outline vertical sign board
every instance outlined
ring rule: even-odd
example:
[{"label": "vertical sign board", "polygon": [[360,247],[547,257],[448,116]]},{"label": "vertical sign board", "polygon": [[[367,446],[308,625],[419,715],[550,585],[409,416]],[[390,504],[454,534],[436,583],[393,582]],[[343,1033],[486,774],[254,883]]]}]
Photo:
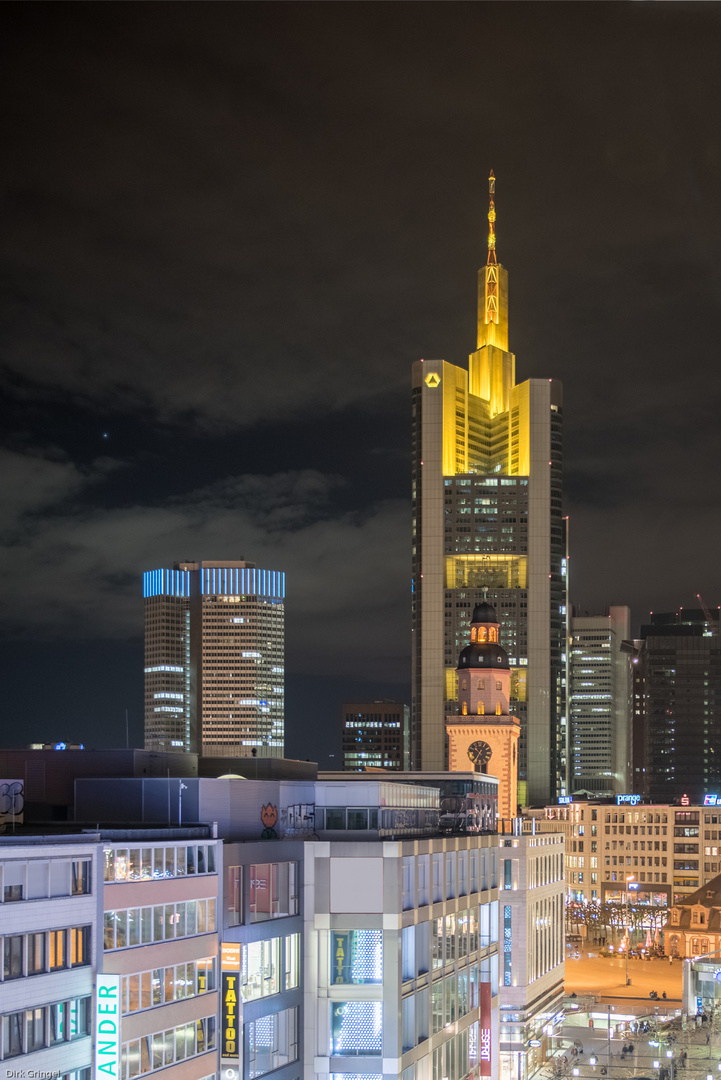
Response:
[{"label": "vertical sign board", "polygon": [[223,1080],[238,1080],[240,1073],[240,1055],[242,1024],[240,989],[241,948],[239,943],[224,942],[221,947],[221,1063]]},{"label": "vertical sign board", "polygon": [[119,1078],[121,1035],[120,975],[114,974],[96,974],[96,985],[94,1019],[95,1061],[95,1077]]},{"label": "vertical sign board", "polygon": [[480,1021],[479,1044],[479,1074],[483,1077],[491,1077],[491,982],[481,982],[480,987]]}]

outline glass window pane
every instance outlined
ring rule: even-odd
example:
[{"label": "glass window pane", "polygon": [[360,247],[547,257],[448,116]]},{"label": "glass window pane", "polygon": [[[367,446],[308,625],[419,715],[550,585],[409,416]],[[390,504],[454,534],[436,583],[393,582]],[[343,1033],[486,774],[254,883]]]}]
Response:
[{"label": "glass window pane", "polygon": [[241,890],[241,866],[230,866],[227,868],[226,881],[227,913],[228,925],[232,926],[240,924],[241,920],[241,899],[242,895]]},{"label": "glass window pane", "polygon": [[46,936],[43,932],[42,933],[29,934],[27,939],[28,951],[28,975],[38,974],[45,971],[46,957]]},{"label": "glass window pane", "polygon": [[126,849],[118,849],[115,853],[115,881],[123,881],[127,879],[128,871],[128,853]]},{"label": "glass window pane", "polygon": [[137,1011],[140,1007],[140,976],[136,974],[128,976],[128,1011],[131,1012]]},{"label": "glass window pane", "polygon": [[332,1002],[331,1007],[331,1042],[333,1055],[351,1055],[355,1056],[370,1055],[377,1056],[382,1054],[382,1004],[378,1002]]},{"label": "glass window pane", "polygon": [[134,849],[129,849],[128,860],[128,880],[139,880],[141,875],[140,849]]},{"label": "glass window pane", "polygon": [[116,948],[124,948],[127,944],[127,912],[124,910],[115,912],[115,924]]},{"label": "glass window pane", "polygon": [[6,1059],[20,1054],[24,1051],[22,1045],[24,1012],[20,1012],[2,1016],[3,1055]]},{"label": "glass window pane", "polygon": [[49,931],[49,967],[51,971],[61,969],[66,966],[66,932],[63,930]]},{"label": "glass window pane", "polygon": [[49,1044],[54,1045],[63,1041],[65,1036],[64,1032],[65,1028],[65,1003],[57,1003],[49,1006]]},{"label": "glass window pane", "polygon": [[130,909],[128,913],[128,944],[131,946],[139,945],[141,943],[140,936],[140,909]]},{"label": "glass window pane", "polygon": [[368,930],[351,930],[331,932],[331,982],[337,984],[382,984],[383,966],[382,931],[375,929]]},{"label": "glass window pane", "polygon": [[[104,917],[104,950],[111,950],[115,948],[115,912],[105,912]],[[50,939],[51,971],[53,967],[52,959],[54,946],[52,933],[51,932]]]},{"label": "glass window pane", "polygon": [[197,904],[195,900],[186,902],[186,933],[190,936],[194,935],[197,931]]},{"label": "glass window pane", "polygon": [[26,1046],[25,1051],[28,1053],[41,1049],[44,1045],[44,1010],[40,1008],[26,1010]]},{"label": "glass window pane", "polygon": [[148,944],[152,942],[152,907],[146,907],[141,910],[141,926],[142,932],[141,934],[142,944]]},{"label": "glass window pane", "polygon": [[5,980],[13,979],[22,977],[23,973],[22,958],[23,960],[23,937],[19,935],[3,938],[3,970]]}]

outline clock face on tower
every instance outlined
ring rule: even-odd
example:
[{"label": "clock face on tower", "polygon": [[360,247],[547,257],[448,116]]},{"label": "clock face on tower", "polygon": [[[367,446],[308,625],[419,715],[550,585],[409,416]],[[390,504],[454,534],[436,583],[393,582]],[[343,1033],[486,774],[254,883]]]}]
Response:
[{"label": "clock face on tower", "polygon": [[472,743],[468,748],[467,753],[469,759],[475,765],[487,765],[492,755],[491,747],[485,741],[477,740]]}]

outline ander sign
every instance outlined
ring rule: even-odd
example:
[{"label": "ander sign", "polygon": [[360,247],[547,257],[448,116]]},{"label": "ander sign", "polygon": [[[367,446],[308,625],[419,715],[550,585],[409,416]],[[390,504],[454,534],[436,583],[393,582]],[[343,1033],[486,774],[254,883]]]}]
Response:
[{"label": "ander sign", "polygon": [[96,979],[95,1010],[94,1016],[95,1060],[96,1075],[117,1078],[119,1074],[121,1036],[120,985],[120,976],[116,974],[97,974]]}]

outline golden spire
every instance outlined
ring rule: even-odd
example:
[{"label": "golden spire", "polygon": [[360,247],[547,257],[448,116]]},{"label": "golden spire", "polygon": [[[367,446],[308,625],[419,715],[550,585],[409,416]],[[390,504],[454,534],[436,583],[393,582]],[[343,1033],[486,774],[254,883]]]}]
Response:
[{"label": "golden spire", "polygon": [[[477,351],[489,345],[508,353],[508,292],[507,273],[497,259],[496,244],[495,174],[491,169],[488,181],[489,198],[488,219],[488,246],[487,263],[478,270],[478,284]],[[479,376],[476,393],[492,402],[492,415],[508,408],[504,391],[503,403],[492,393],[485,377]]]},{"label": "golden spire", "polygon": [[495,177],[492,168],[489,177],[489,203],[488,220],[489,224],[487,265],[496,264],[497,262],[495,247],[496,240],[495,233],[495,227],[496,215],[494,198],[495,192]]}]

